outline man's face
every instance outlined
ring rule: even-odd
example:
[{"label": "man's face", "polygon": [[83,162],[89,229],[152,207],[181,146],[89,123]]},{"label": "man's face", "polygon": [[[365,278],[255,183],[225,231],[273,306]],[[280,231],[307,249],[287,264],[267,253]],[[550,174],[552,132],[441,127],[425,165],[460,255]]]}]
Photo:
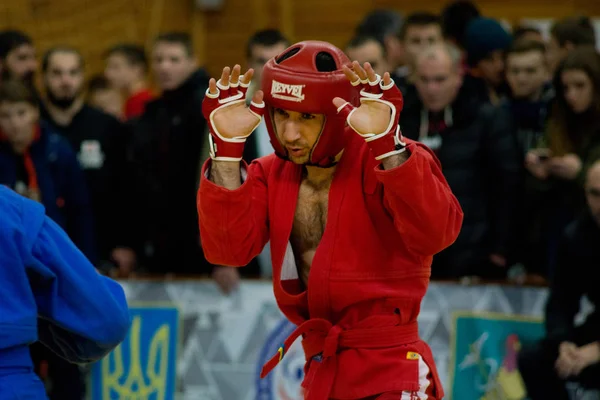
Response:
[{"label": "man's face", "polygon": [[84,74],[80,58],[77,54],[69,52],[56,52],[50,58],[47,70],[44,76],[44,81],[49,100],[54,104],[63,108],[67,108],[80,97],[83,91],[84,81]]},{"label": "man's face", "polygon": [[591,212],[596,221],[600,226],[600,167],[597,165],[589,170],[585,189],[587,202]]},{"label": "man's face", "polygon": [[32,85],[38,65],[35,48],[30,44],[24,44],[9,52],[4,61],[3,66],[5,76],[18,79]]},{"label": "man's face", "polygon": [[369,40],[361,45],[353,48],[349,48],[346,52],[351,61],[357,60],[362,65],[366,62],[370,63],[375,72],[381,76],[386,72],[391,72],[384,56],[384,50],[381,44],[374,40]]},{"label": "man's face", "polygon": [[592,81],[585,71],[576,69],[562,71],[561,80],[563,88],[565,100],[574,113],[579,114],[588,110],[592,103],[594,95],[594,87]]},{"label": "man's face", "polygon": [[505,74],[504,51],[502,50],[495,50],[477,64],[477,67],[481,74],[481,76],[491,87],[499,87],[504,81]]},{"label": "man's face", "polygon": [[260,86],[263,68],[267,61],[275,57],[284,51],[288,47],[286,43],[281,42],[271,46],[267,46],[256,44],[251,47],[251,57],[247,60],[248,68],[254,69],[253,82]]},{"label": "man's face", "polygon": [[539,51],[531,51],[524,53],[512,53],[507,56],[506,63],[506,77],[514,97],[517,98],[534,100],[541,90],[543,86],[549,78],[548,71],[544,54]]},{"label": "man's face", "polygon": [[120,90],[126,89],[134,82],[138,79],[139,69],[135,66],[130,64],[126,57],[123,54],[115,53],[109,56],[106,61],[106,65],[104,74],[106,78],[110,83],[111,86]]},{"label": "man's face", "polygon": [[318,139],[322,130],[325,119],[324,114],[306,114],[277,108],[273,110],[273,123],[279,139],[284,148],[287,150],[289,159],[296,164],[304,164],[308,162],[311,151]]},{"label": "man's face", "polygon": [[415,73],[415,85],[418,91],[420,97],[426,109],[433,112],[437,112],[441,111],[452,103],[456,97],[462,83],[462,76],[457,67],[452,64],[452,61],[447,54],[440,52],[434,57],[425,57],[417,62]]},{"label": "man's face", "polygon": [[406,34],[403,43],[406,54],[406,61],[409,65],[416,60],[417,56],[430,46],[436,44],[441,43],[443,39],[441,28],[438,24],[431,24],[429,25],[415,25],[407,27]]},{"label": "man's face", "polygon": [[8,102],[2,102],[0,105],[0,129],[14,147],[27,147],[33,136],[35,126],[39,119],[39,110],[28,102],[18,102],[14,103]]},{"label": "man's face", "polygon": [[192,56],[188,53],[186,48],[181,43],[159,42],[154,47],[152,57],[152,67],[157,83],[161,90],[173,90],[179,88],[193,73],[196,68],[196,63]]}]

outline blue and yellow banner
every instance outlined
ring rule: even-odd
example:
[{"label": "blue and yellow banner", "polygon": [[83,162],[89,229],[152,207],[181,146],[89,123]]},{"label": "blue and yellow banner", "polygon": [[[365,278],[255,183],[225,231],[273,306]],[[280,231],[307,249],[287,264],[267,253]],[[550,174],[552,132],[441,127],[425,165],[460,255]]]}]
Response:
[{"label": "blue and yellow banner", "polygon": [[134,306],[130,307],[132,326],[128,335],[124,342],[105,358],[93,366],[91,386],[91,400],[172,400],[175,396],[177,346],[179,335],[179,312],[177,308],[170,306]]},{"label": "blue and yellow banner", "polygon": [[454,321],[453,339],[451,344],[452,352],[452,400],[522,400],[526,398],[526,392],[517,365],[517,358],[521,347],[533,344],[544,336],[544,326],[542,320],[514,315],[491,313],[469,313],[456,314]]}]

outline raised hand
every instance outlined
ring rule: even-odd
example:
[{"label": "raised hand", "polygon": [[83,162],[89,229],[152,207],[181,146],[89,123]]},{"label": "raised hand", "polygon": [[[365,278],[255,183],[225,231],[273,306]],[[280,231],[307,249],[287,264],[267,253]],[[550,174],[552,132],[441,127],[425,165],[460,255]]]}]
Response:
[{"label": "raised hand", "polygon": [[403,100],[401,92],[395,85],[387,71],[382,78],[376,74],[369,63],[365,63],[364,68],[355,60],[350,68],[344,65],[343,69],[346,76],[353,86],[361,86],[360,97],[361,106],[355,108],[345,100],[338,97],[334,98],[333,102],[339,113],[345,114],[349,126],[356,132],[365,139],[376,159],[380,160],[391,155],[398,154],[404,151],[406,145],[403,141],[398,122],[400,113],[403,107]]},{"label": "raised hand", "polygon": [[210,79],[206,95],[203,101],[202,112],[209,125],[210,137],[210,155],[212,159],[219,161],[241,161],[246,139],[256,128],[260,124],[264,111],[263,92],[259,90],[254,94],[250,106],[246,106],[245,97],[254,72],[251,68],[240,78],[241,68],[238,64],[232,69],[225,67],[219,80]]}]

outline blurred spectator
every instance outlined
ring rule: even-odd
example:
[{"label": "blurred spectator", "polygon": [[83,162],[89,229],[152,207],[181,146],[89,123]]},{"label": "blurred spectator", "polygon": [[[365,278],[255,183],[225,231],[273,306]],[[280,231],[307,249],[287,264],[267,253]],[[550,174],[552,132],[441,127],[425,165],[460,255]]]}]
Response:
[{"label": "blurred spectator", "polygon": [[[254,69],[254,75],[250,86],[247,93],[246,99],[249,104],[256,90],[260,89],[263,68],[267,61],[283,52],[291,43],[281,32],[275,29],[266,29],[254,33],[248,40],[246,47],[246,67]],[[244,158],[247,162],[251,162],[255,158],[264,156],[273,153],[273,149],[263,120],[255,132],[247,139],[246,146],[244,150]],[[208,153],[204,153],[202,159],[208,158]]]},{"label": "blurred spectator", "polygon": [[[255,72],[251,85],[247,93],[246,100],[248,106],[253,95],[261,86],[262,70],[267,61],[283,52],[292,43],[280,31],[273,29],[268,29],[255,32],[248,40],[246,47],[246,63],[249,68],[253,68]],[[253,133],[247,140],[244,150],[244,158],[248,163],[254,158],[266,156],[273,153],[273,148],[270,142],[270,138],[263,118],[260,124]],[[261,276],[267,278],[272,276],[272,270],[270,248],[270,244],[268,243],[258,257],[241,272],[248,275]],[[226,270],[222,269],[216,269],[214,277],[217,282],[221,281],[225,282],[221,286],[227,285],[227,277],[221,277],[224,273],[233,275],[233,271]]]},{"label": "blurred spectator", "polygon": [[394,10],[384,9],[379,9],[371,12],[364,17],[355,30],[355,35],[376,37],[384,45],[387,58],[387,63],[390,69],[390,73],[394,79],[401,73],[400,68],[405,65],[405,59],[404,50],[399,36],[403,23],[403,15]]},{"label": "blurred spectator", "polygon": [[482,81],[487,95],[487,100],[493,104],[497,104],[502,96],[506,94],[507,88],[505,80],[505,71],[504,58],[505,52],[511,44],[512,40],[511,36],[502,26],[499,22],[493,19],[481,17],[477,17],[469,22],[464,36],[465,42],[464,42],[468,64],[470,68],[469,79],[473,77]]},{"label": "blurred spectator", "polygon": [[551,82],[551,77],[546,60],[546,47],[541,42],[524,39],[516,42],[506,51],[506,76],[510,91],[508,103],[515,122],[517,138],[523,159],[528,151],[535,146],[543,135],[550,102],[554,96],[554,92]]},{"label": "blurred spectator", "polygon": [[464,51],[465,45],[465,32],[470,21],[480,16],[481,14],[476,5],[470,1],[461,1],[450,2],[441,12],[443,32],[444,37],[461,50]]},{"label": "blurred spectator", "polygon": [[32,39],[26,34],[17,30],[8,30],[4,31],[0,31],[0,82],[10,79],[17,79],[22,81],[28,86],[39,101],[39,95],[35,87],[35,77],[38,67],[38,63],[36,57],[36,51]]},{"label": "blurred spectator", "polygon": [[580,46],[596,46],[595,31],[590,19],[583,16],[576,16],[574,17],[566,17],[554,23],[550,32],[550,38],[548,43],[547,56],[550,69],[553,74],[556,70],[560,63],[570,51]]},{"label": "blurred spectator", "polygon": [[58,47],[47,51],[42,60],[42,68],[46,99],[42,114],[43,119],[68,140],[75,151],[81,167],[84,171],[91,198],[96,226],[96,235],[99,252],[99,268],[110,268],[110,264],[116,264],[123,268],[131,269],[133,251],[125,249],[125,244],[128,239],[123,228],[123,220],[125,215],[123,192],[124,187],[127,137],[123,126],[117,119],[99,110],[84,103],[84,62],[79,52],[71,47]]},{"label": "blurred spectator", "polygon": [[[554,92],[551,82],[545,55],[546,48],[543,43],[523,39],[513,43],[506,55],[507,79],[510,89],[510,95],[502,105],[507,107],[510,113],[515,136],[519,149],[520,165],[524,166],[525,156],[531,149],[536,147],[544,134],[549,108],[554,96]],[[515,252],[511,257],[510,264],[520,265],[515,271],[520,271],[514,279],[534,279],[540,283],[544,280],[545,273],[539,262],[543,249],[539,248],[538,234],[539,224],[537,220],[538,198],[530,192],[526,183],[530,177],[522,167],[521,186],[518,197],[512,248]]]},{"label": "blurred spectator", "polygon": [[97,108],[110,115],[120,120],[124,119],[123,108],[123,102],[121,92],[113,87],[103,75],[96,75],[89,80],[87,86],[87,104],[93,107]]},{"label": "blurred spectator", "polygon": [[202,68],[198,68],[190,36],[186,33],[171,32],[161,35],[155,40],[152,55],[152,69],[162,93],[159,97],[147,104],[144,114],[134,123],[130,159],[133,174],[130,183],[135,206],[133,227],[144,267],[151,273],[210,274],[213,268],[205,259],[201,248],[196,207],[196,195],[201,167],[204,161],[202,145],[207,142],[206,133],[206,122],[200,112],[204,95],[208,86],[209,76]]},{"label": "blurred spectator", "polygon": [[584,206],[583,181],[588,166],[600,156],[600,57],[594,48],[588,46],[575,49],[570,52],[559,68],[554,79],[555,96],[546,133],[536,149],[531,150],[526,157],[527,168],[536,179],[531,182],[531,189],[538,193],[538,205],[539,219],[543,225],[539,227],[540,242],[547,250],[546,258],[541,260],[551,274],[555,258],[557,242],[565,227]]},{"label": "blurred spectator", "polygon": [[254,33],[249,39],[246,45],[246,61],[248,68],[254,69],[254,74],[252,82],[252,93],[261,86],[262,70],[266,62],[283,52],[291,43],[279,30],[273,29],[266,29]]},{"label": "blurred spectator", "polygon": [[517,27],[513,30],[512,36],[514,41],[536,41],[534,42],[546,43],[540,30],[534,27],[522,25]]},{"label": "blurred spectator", "polygon": [[155,97],[147,84],[148,62],[145,51],[143,47],[135,44],[121,44],[112,48],[107,52],[106,61],[105,75],[113,88],[120,90],[125,97],[124,114],[126,119],[138,117],[143,113],[146,104]]},{"label": "blurred spectator", "polygon": [[[600,241],[600,162],[595,162],[588,171],[584,190],[587,198],[587,207],[583,214],[566,228],[560,241],[555,275],[552,280],[545,316],[546,337],[534,347],[523,349],[519,355],[519,369],[531,400],[570,400],[566,388],[566,381],[576,381],[585,389],[600,389],[600,317],[599,279],[594,277],[594,271],[600,264],[600,252],[598,248]],[[582,325],[576,326],[574,321],[584,295],[591,302],[594,309]]]},{"label": "blurred spectator", "polygon": [[477,276],[487,278],[504,278],[512,215],[518,182],[519,167],[518,154],[506,111],[481,102],[462,83],[461,53],[454,45],[435,45],[420,54],[415,63],[414,86],[408,86],[402,120],[402,131],[406,137],[426,143],[437,154],[441,162],[443,173],[464,210],[464,220],[462,230],[457,240],[450,248],[435,256],[432,268],[432,278],[456,278],[466,276]]},{"label": "blurred spectator", "polygon": [[[84,175],[68,142],[39,120],[39,107],[36,98],[22,82],[14,80],[3,82],[0,86],[0,129],[2,133],[0,144],[0,183],[9,186],[22,195],[41,202],[45,206],[46,214],[62,227],[81,251],[94,263],[96,258],[92,213]],[[48,362],[48,372],[51,383],[50,400],[83,400],[85,393],[85,381],[78,365],[69,363],[56,355],[41,344],[37,343],[31,346],[32,357],[37,368],[43,359]]]},{"label": "blurred spectator", "polygon": [[370,63],[376,73],[382,76],[386,72],[390,71],[387,61],[384,45],[374,37],[370,36],[355,36],[348,43],[345,51],[350,60],[357,61],[362,65],[367,62]]},{"label": "blurred spectator", "polygon": [[0,163],[0,177],[2,184],[7,185],[20,194],[44,204],[47,214],[67,231],[78,248],[93,262],[96,256],[91,207],[84,176],[69,143],[50,129],[46,124],[40,122],[39,105],[36,98],[21,81],[9,80],[0,85]]},{"label": "blurred spectator", "polygon": [[[418,12],[409,15],[406,19],[401,29],[400,38],[404,49],[405,59],[405,66],[400,70],[396,72],[404,81],[409,80],[411,69],[417,56],[430,46],[443,42],[443,37],[440,17],[434,14],[425,12]],[[407,83],[395,82],[403,88]]]}]

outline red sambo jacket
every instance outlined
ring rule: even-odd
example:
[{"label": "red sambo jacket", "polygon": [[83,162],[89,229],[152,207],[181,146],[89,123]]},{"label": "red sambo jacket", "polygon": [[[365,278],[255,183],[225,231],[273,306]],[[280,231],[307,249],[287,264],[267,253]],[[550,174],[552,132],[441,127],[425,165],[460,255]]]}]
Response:
[{"label": "red sambo jacket", "polygon": [[463,217],[462,210],[443,176],[437,159],[425,146],[408,140],[409,159],[400,166],[390,170],[383,170],[359,135],[353,135],[338,165],[330,188],[327,223],[310,270],[308,289],[302,291],[289,240],[294,217],[303,167],[272,155],[258,159],[246,168],[247,174],[241,187],[232,191],[218,186],[207,179],[211,161],[205,164],[198,194],[198,207],[202,244],[207,260],[216,265],[243,266],[260,253],[267,241],[271,241],[274,293],[280,309],[298,328],[265,366],[263,373],[268,373],[278,362],[295,339],[301,335],[306,358],[304,385],[307,399],[357,399],[392,391],[423,391],[422,362],[428,367],[436,399],[443,398],[443,392],[429,347],[419,338],[417,324],[421,301],[428,287],[432,256],[452,244],[458,235]]}]

